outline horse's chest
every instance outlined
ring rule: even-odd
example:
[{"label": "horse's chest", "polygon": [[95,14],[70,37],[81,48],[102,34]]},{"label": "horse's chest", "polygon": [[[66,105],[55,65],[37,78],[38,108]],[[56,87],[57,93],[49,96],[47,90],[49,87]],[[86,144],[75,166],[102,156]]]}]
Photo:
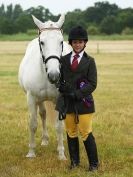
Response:
[{"label": "horse's chest", "polygon": [[53,101],[57,99],[58,93],[57,89],[48,88],[46,89],[40,89],[40,91],[38,93],[38,99],[40,100],[47,101],[45,100]]}]

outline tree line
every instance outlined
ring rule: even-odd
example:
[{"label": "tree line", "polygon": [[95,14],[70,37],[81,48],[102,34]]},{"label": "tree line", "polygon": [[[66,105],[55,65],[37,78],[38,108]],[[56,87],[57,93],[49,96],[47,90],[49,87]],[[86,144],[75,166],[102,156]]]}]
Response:
[{"label": "tree line", "polygon": [[[86,8],[87,9],[83,11],[79,9],[75,9],[75,10],[66,14],[66,19],[63,28],[64,33],[68,34],[69,30],[72,26],[79,25],[81,25],[87,29],[89,34],[97,35],[98,34],[133,34],[133,9],[131,8],[122,9],[120,8],[115,4],[110,4],[110,3],[106,1],[104,2],[97,2],[94,6]],[[42,6],[34,7],[32,7],[26,10],[23,10],[21,6],[17,4],[14,6],[11,4],[6,7],[3,3],[0,7],[0,34],[10,34],[21,33],[19,32],[25,33],[28,31],[35,29],[35,25],[34,24],[31,15],[33,14],[39,19],[44,22],[50,19],[53,21],[57,21],[60,15],[54,15],[46,8]]]}]

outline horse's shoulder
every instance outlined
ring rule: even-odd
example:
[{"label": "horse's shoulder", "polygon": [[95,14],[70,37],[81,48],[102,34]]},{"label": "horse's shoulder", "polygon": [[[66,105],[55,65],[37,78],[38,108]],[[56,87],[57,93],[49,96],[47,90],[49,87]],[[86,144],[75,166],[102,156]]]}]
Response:
[{"label": "horse's shoulder", "polygon": [[34,39],[28,43],[26,50],[26,54],[28,54],[34,51],[35,51],[35,48],[37,51],[38,45],[38,39],[36,38]]},{"label": "horse's shoulder", "polygon": [[36,44],[37,44],[38,40],[38,38],[36,38],[32,40],[28,43],[28,47],[30,47]]},{"label": "horse's shoulder", "polygon": [[63,41],[63,51],[62,55],[64,56],[71,52],[72,51],[72,47],[65,41]]}]

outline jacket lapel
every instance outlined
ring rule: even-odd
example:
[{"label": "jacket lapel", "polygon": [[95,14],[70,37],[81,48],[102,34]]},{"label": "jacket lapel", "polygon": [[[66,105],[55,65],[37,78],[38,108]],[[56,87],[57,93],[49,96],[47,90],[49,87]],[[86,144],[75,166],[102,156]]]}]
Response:
[{"label": "jacket lapel", "polygon": [[[77,69],[73,72],[80,72],[80,70],[84,69],[84,67],[88,62],[89,59],[86,53],[85,51],[81,59],[80,64],[79,62]],[[65,57],[65,61],[66,65],[70,68],[70,71],[72,71],[71,68],[71,62],[70,61],[72,52],[71,52]]]},{"label": "jacket lapel", "polygon": [[72,52],[70,52],[65,58],[65,62],[67,66],[71,69],[71,64],[70,60]]},{"label": "jacket lapel", "polygon": [[80,70],[84,69],[84,68],[88,62],[89,59],[86,53],[84,51],[84,53],[80,61],[76,70],[74,71],[76,72],[80,72]]}]

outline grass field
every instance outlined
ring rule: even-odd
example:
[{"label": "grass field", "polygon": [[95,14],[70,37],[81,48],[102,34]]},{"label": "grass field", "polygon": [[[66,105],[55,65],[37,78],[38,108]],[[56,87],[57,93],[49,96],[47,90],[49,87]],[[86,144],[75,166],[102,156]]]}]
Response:
[{"label": "grass field", "polygon": [[[57,145],[55,129],[53,124],[54,110],[51,113],[51,108],[55,109],[51,103],[47,103],[48,111],[48,128],[50,139],[49,145],[45,148],[40,146],[41,140],[41,122],[38,118],[38,128],[36,136],[37,147],[36,149],[37,157],[34,159],[27,159],[25,156],[28,151],[28,113],[25,95],[19,86],[17,76],[19,64],[26,48],[27,42],[0,42],[0,177],[69,177],[123,177],[132,177],[133,172],[132,168],[133,164],[133,130],[132,132],[133,124],[133,77],[133,54],[131,50],[127,52],[107,50],[107,44],[102,46],[103,50],[99,52],[91,47],[92,41],[88,44],[87,49],[96,60],[98,71],[98,86],[94,94],[96,106],[96,112],[93,125],[94,134],[97,142],[100,162],[100,167],[98,173],[92,174],[86,171],[88,163],[82,141],[80,140],[81,167],[72,171],[68,171],[69,160],[64,162],[58,160],[57,157],[56,147]],[[68,158],[68,154],[65,133],[64,131],[64,142],[66,149],[66,155]],[[123,45],[129,49],[131,45],[131,41]],[[123,43],[117,42],[118,49],[122,47]],[[108,49],[110,49],[110,45],[115,43],[108,43]]]},{"label": "grass field", "polygon": [[[38,32],[36,28],[35,33],[31,34],[27,33],[21,33],[10,35],[8,35],[0,34],[0,41],[24,41],[28,40],[29,41],[35,38],[36,35],[37,37],[38,33]],[[113,34],[111,35],[90,35],[88,36],[89,40],[133,40],[133,35],[131,35],[133,34],[129,35]],[[68,38],[68,37],[65,33],[64,35],[64,39],[67,40]]]}]

